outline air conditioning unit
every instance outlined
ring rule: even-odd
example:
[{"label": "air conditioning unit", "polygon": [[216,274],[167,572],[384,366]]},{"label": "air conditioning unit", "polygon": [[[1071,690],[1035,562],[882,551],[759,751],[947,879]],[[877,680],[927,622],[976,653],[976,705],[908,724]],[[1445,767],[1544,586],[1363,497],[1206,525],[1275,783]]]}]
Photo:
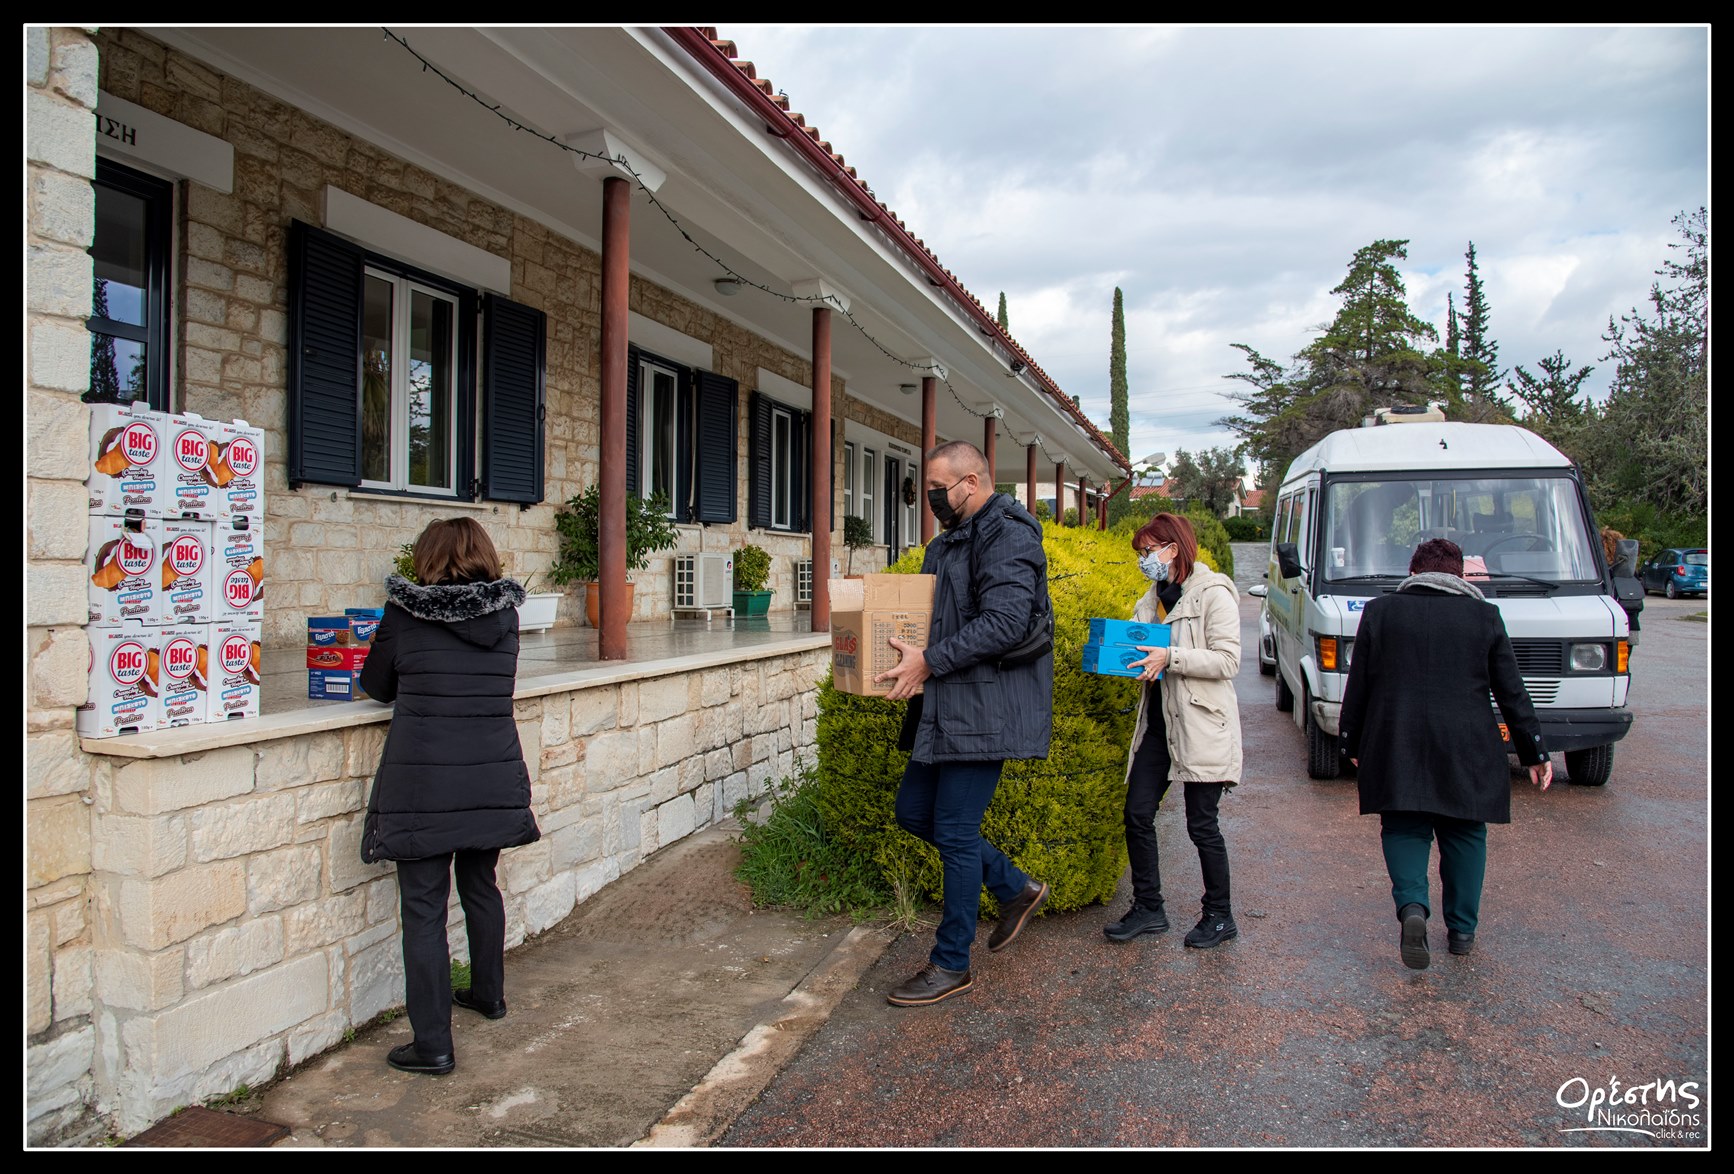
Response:
[{"label": "air conditioning unit", "polygon": [[795,568],[796,572],[795,599],[796,604],[811,604],[813,596],[813,561],[809,559],[796,561]]},{"label": "air conditioning unit", "polygon": [[703,553],[676,556],[674,580],[675,609],[703,609],[726,608],[732,606],[732,557],[726,553]]}]

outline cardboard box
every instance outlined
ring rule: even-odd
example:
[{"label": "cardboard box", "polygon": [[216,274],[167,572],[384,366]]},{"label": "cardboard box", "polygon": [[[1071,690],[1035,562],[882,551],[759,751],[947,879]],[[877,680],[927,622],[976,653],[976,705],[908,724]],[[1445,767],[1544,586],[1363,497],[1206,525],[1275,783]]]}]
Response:
[{"label": "cardboard box", "polygon": [[242,515],[216,523],[213,527],[215,554],[213,622],[252,621],[256,623],[263,620],[262,590],[265,566],[262,521]]},{"label": "cardboard box", "polygon": [[923,649],[927,645],[933,605],[935,577],[931,575],[874,574],[857,579],[830,579],[833,656],[833,686],[841,692],[862,696],[883,696],[892,688],[889,683],[875,684],[873,678],[898,664],[901,655],[888,644],[893,637]]},{"label": "cardboard box", "polygon": [[161,639],[160,680],[161,726],[168,727],[203,724],[208,719],[208,689],[210,624],[167,625],[159,630]]},{"label": "cardboard box", "polygon": [[351,621],[353,643],[371,646],[383,616],[384,608],[347,608],[345,613]]},{"label": "cardboard box", "polygon": [[355,641],[353,618],[347,615],[334,617],[309,617],[307,621],[309,647],[345,647],[353,645]]},{"label": "cardboard box", "polygon": [[168,458],[163,464],[167,490],[165,516],[211,521],[219,516],[221,498],[218,492],[215,471],[216,436],[219,425],[194,413],[180,413],[166,417]]},{"label": "cardboard box", "polygon": [[88,624],[95,627],[114,627],[131,620],[146,625],[160,625],[164,620],[163,606],[164,598],[159,567],[163,520],[155,518],[125,518],[117,516],[93,516],[89,518],[89,537],[86,559],[88,598]]},{"label": "cardboard box", "polygon": [[100,738],[157,730],[162,719],[159,695],[160,651],[160,628],[133,623],[118,627],[87,630],[90,652],[87,702],[76,710],[75,725],[79,735]]},{"label": "cardboard box", "polygon": [[260,716],[260,688],[262,659],[260,622],[244,620],[211,624],[208,663],[210,668],[207,721],[214,722]]},{"label": "cardboard box", "polygon": [[332,670],[359,672],[370,650],[368,645],[309,645],[306,654],[306,667],[310,670]]},{"label": "cardboard box", "polygon": [[250,426],[244,419],[215,425],[212,437],[211,473],[219,519],[246,516],[254,519],[255,527],[262,523],[264,511],[264,430]]},{"label": "cardboard box", "polygon": [[1160,623],[1147,623],[1099,618],[1092,618],[1089,622],[1088,642],[1092,644],[1104,644],[1168,646],[1168,626]]},{"label": "cardboard box", "polygon": [[164,596],[162,608],[163,622],[171,624],[208,624],[215,619],[213,589],[215,556],[212,523],[171,518],[161,522],[160,580]]},{"label": "cardboard box", "polygon": [[338,670],[309,669],[308,698],[315,700],[336,700],[347,701],[368,699],[361,686],[359,672]]},{"label": "cardboard box", "polygon": [[90,404],[88,491],[88,512],[92,514],[164,517],[168,496],[166,439],[167,417],[140,401],[132,404]]}]

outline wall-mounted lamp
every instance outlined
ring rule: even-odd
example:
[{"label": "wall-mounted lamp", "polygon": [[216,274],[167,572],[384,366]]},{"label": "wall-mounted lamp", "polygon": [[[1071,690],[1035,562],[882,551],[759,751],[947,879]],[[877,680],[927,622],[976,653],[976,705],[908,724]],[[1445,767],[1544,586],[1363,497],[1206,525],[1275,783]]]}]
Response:
[{"label": "wall-mounted lamp", "polygon": [[725,277],[713,280],[713,286],[719,295],[731,297],[737,295],[742,287],[742,283],[734,278]]},{"label": "wall-mounted lamp", "polygon": [[918,385],[911,383],[904,383],[899,385],[899,390],[905,395],[911,395],[916,392]]},{"label": "wall-mounted lamp", "polygon": [[1025,366],[1024,362],[1020,359],[1013,358],[1010,363],[1010,370],[1014,375],[1022,372]]}]

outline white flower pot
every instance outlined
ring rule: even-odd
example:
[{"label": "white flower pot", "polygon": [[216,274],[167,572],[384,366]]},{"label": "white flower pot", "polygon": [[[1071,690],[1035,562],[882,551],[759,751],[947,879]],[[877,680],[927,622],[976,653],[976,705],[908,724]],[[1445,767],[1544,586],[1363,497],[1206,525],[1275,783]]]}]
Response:
[{"label": "white flower pot", "polygon": [[554,625],[559,601],[564,593],[529,593],[524,603],[518,607],[520,632],[547,630]]}]

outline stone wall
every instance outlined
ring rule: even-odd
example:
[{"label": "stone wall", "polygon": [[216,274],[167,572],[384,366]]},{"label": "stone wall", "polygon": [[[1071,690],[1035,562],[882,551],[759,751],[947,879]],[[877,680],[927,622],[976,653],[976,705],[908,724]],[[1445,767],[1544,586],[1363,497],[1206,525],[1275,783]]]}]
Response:
[{"label": "stone wall", "polygon": [[[131,29],[100,32],[102,89],[228,141],[235,149],[234,190],[228,196],[192,181],[180,185],[177,407],[213,418],[244,418],[266,430],[266,536],[270,589],[266,594],[265,641],[283,648],[302,642],[304,617],[377,603],[395,550],[435,518],[466,509],[433,501],[370,500],[313,484],[290,492],[286,477],[287,228],[292,219],[322,224],[322,190],[335,187],[511,262],[512,298],[548,314],[546,502],[530,509],[484,503],[474,515],[488,527],[514,575],[545,570],[558,550],[552,522],[558,505],[596,478],[599,446],[600,257],[533,220],[506,210]],[[812,364],[669,290],[634,276],[629,293],[631,310],[713,345],[713,369],[741,383],[739,519],[733,526],[682,526],[678,552],[730,550],[752,540],[772,554],[775,608],[793,607],[794,560],[809,556],[808,537],[746,529],[745,411],[758,367],[810,386]],[[648,572],[635,572],[635,619],[668,615],[672,604],[672,556],[663,553]],[[582,593],[573,591],[561,609],[560,625],[581,622]],[[833,411],[843,406],[842,380],[833,379]]]},{"label": "stone wall", "polygon": [[97,49],[83,29],[34,27],[26,29],[27,183],[27,349],[26,478],[29,518],[27,541],[26,997],[28,1136],[33,1139],[74,1133],[88,1117],[94,1049],[91,933],[86,914],[91,856],[88,760],[75,748],[74,708],[85,700],[88,652],[83,562],[88,532],[84,485],[89,415],[80,398],[88,388],[91,344],[84,322],[91,312],[94,148],[93,113],[97,98]]},{"label": "stone wall", "polygon": [[[346,1031],[403,1002],[403,978],[396,883],[391,865],[363,865],[358,850],[367,792],[387,727],[380,723],[158,759],[98,758],[89,822],[94,846],[95,1102],[117,1132],[130,1135],[186,1104],[265,1081],[340,1041]],[[500,872],[510,948],[556,924],[580,902],[657,850],[715,822],[811,757],[815,743],[816,684],[829,658],[819,649],[518,700],[516,714],[542,839],[503,854]],[[92,1049],[44,1070],[42,1080],[64,1076],[87,1088]],[[42,914],[55,940],[83,928],[55,909]],[[453,954],[466,957],[461,914],[453,895]],[[35,1051],[31,1065],[32,1112],[39,1081]],[[87,979],[82,995],[88,1015],[92,993]]]}]

